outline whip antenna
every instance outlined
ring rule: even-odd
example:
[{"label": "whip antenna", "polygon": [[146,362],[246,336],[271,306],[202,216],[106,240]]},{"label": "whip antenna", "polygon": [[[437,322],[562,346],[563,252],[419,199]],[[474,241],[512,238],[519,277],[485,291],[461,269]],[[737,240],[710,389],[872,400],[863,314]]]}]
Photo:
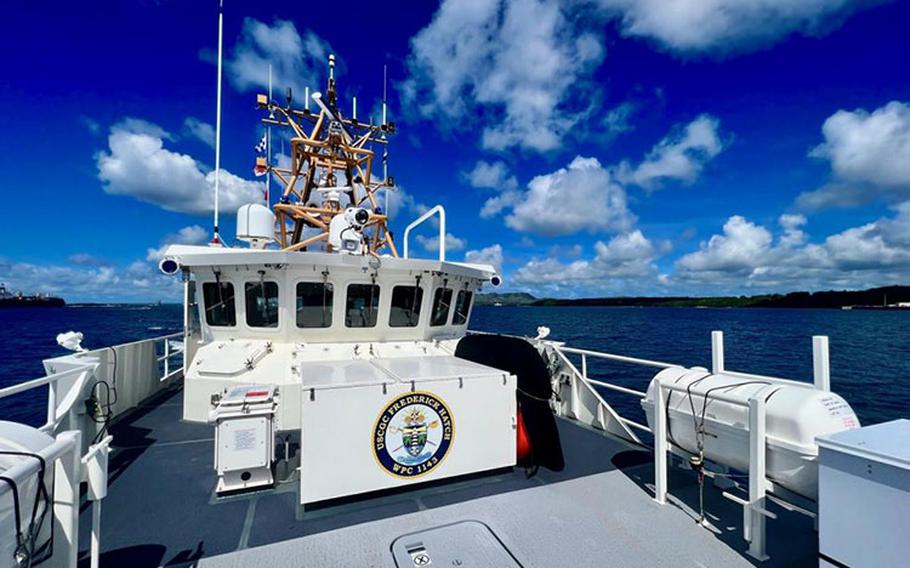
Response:
[{"label": "whip antenna", "polygon": [[219,202],[220,168],[220,141],[221,119],[222,81],[222,50],[223,28],[223,0],[219,0],[218,38],[217,77],[216,114],[215,151],[215,170],[214,193],[214,221],[212,245],[221,245],[219,233]]},{"label": "whip antenna", "polygon": [[[387,216],[390,216],[389,203],[389,195],[390,189],[388,185],[388,147],[386,143],[383,147],[382,165],[383,163],[383,181],[386,185],[385,190],[384,211]],[[385,129],[387,121],[387,65],[384,64],[383,75],[383,88],[382,111],[382,119],[381,128]],[[384,141],[387,138],[383,132],[382,137]]]},{"label": "whip antenna", "polygon": [[[267,126],[266,159],[266,163],[271,166],[271,125]],[[269,62],[268,71],[268,97],[269,105],[271,105],[272,97],[272,66]],[[265,196],[266,206],[270,205],[270,181],[273,174],[269,171],[266,177],[266,185]],[[270,112],[270,119],[274,119],[274,112]]]}]

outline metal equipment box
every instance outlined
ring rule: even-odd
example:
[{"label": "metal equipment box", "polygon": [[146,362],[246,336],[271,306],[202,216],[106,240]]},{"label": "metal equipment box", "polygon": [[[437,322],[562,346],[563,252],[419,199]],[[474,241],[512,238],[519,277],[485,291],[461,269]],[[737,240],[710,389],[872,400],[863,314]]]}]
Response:
[{"label": "metal equipment box", "polygon": [[516,378],[508,373],[451,356],[411,357],[300,363],[302,409],[300,499],[303,504],[515,465],[516,459]]},{"label": "metal equipment box", "polygon": [[275,386],[237,386],[221,398],[216,408],[211,411],[210,419],[215,425],[215,468],[218,475],[217,494],[273,485],[273,477],[271,468],[274,457],[274,416],[276,405]]},{"label": "metal equipment box", "polygon": [[907,565],[907,537],[910,524],[910,420],[902,419],[818,438],[819,452],[819,546],[820,566],[887,567]]}]

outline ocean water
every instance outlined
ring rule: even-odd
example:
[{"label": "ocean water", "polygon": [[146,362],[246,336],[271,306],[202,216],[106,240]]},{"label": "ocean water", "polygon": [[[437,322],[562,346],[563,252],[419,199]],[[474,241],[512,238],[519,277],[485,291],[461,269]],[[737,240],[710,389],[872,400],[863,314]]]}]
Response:
[{"label": "ocean water", "polygon": [[[812,381],[811,335],[829,335],[833,389],[849,401],[864,424],[910,416],[910,312],[776,309],[618,308],[585,307],[477,307],[474,311],[471,329],[534,337],[540,324],[551,328],[550,338],[573,346],[688,365],[710,366],[710,331],[724,331],[726,363],[728,369]],[[84,332],[86,348],[94,348],[177,332],[183,324],[180,305],[153,306],[75,307],[44,309],[0,309],[0,387],[45,375],[40,360],[67,353],[55,341],[57,333],[71,330]],[[655,369],[589,359],[589,375],[644,391]],[[43,423],[46,389],[0,400],[0,419]],[[638,399],[611,391],[605,397],[625,417],[642,419]]]}]

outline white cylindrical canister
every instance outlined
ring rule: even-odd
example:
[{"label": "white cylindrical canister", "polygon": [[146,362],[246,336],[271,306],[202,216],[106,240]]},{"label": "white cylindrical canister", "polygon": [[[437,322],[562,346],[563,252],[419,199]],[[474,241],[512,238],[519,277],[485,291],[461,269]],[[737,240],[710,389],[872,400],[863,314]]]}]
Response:
[{"label": "white cylindrical canister", "polygon": [[[704,425],[704,451],[706,459],[742,471],[749,470],[749,397],[758,396],[765,397],[766,427],[766,470],[768,478],[786,489],[813,500],[817,499],[817,437],[859,427],[859,422],[851,406],[837,394],[815,389],[809,383],[804,386],[707,372],[702,370],[671,368],[659,372],[651,382],[642,404],[649,426],[654,427],[654,404],[658,382],[689,390],[668,390],[665,397],[666,405],[662,410],[668,417],[668,435],[671,443],[690,453],[697,453],[696,425]],[[738,404],[715,399],[718,394],[742,401]]]}]

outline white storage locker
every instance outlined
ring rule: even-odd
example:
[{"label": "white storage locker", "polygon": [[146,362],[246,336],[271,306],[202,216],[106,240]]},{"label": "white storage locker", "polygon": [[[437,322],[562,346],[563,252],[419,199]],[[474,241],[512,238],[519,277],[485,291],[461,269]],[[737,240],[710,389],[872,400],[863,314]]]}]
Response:
[{"label": "white storage locker", "polygon": [[821,566],[849,566],[853,568],[906,566],[908,561],[908,528],[910,524],[910,420],[903,419],[819,437],[819,553]]},{"label": "white storage locker", "polygon": [[301,449],[301,504],[515,465],[515,378],[501,371],[449,356],[300,363],[302,420]]}]

